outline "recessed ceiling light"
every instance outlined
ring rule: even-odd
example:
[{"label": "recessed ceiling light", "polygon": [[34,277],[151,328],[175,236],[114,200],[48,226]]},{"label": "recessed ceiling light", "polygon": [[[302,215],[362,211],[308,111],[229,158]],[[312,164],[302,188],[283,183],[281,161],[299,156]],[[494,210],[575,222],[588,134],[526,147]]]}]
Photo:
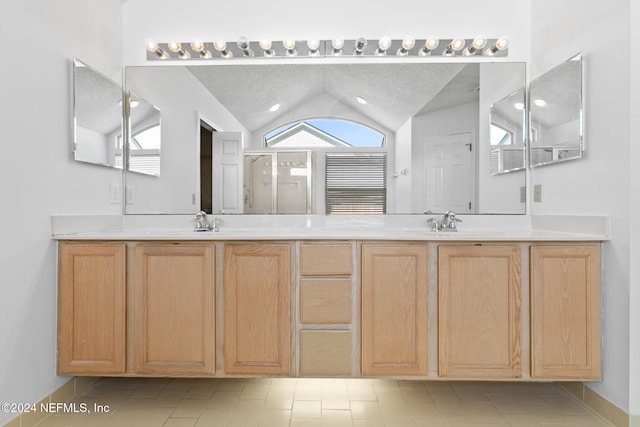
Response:
[{"label": "recessed ceiling light", "polygon": [[269,108],[270,113],[271,112],[274,112],[278,110],[280,108],[280,104],[275,104]]},{"label": "recessed ceiling light", "polygon": [[357,102],[364,105],[368,104],[368,102],[363,97],[357,96],[356,98]]},{"label": "recessed ceiling light", "polygon": [[541,99],[535,99],[534,102],[536,106],[543,107],[547,104],[545,100]]}]

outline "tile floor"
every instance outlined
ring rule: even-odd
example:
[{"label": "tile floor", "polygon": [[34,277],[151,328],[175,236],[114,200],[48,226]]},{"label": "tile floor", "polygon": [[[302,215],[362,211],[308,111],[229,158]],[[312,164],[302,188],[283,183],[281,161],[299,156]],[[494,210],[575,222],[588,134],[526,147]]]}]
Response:
[{"label": "tile floor", "polygon": [[407,427],[414,426],[514,426],[518,427],[539,426],[608,426],[609,424],[591,412],[569,393],[555,384],[516,383],[408,381],[373,379],[117,379],[104,378],[96,382],[83,394],[74,400],[78,403],[86,403],[90,409],[95,404],[109,406],[109,412],[100,414],[57,414],[45,420],[40,427],[83,426],[134,426],[193,427],[238,426],[242,427],[317,426],[364,426],[368,427],[387,426]]}]

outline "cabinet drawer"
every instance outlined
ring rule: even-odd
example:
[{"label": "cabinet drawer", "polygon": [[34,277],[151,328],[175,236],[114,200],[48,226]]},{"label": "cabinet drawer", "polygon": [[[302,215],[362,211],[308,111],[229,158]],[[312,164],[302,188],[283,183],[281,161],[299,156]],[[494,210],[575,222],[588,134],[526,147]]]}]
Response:
[{"label": "cabinet drawer", "polygon": [[301,339],[301,347],[300,372],[301,376],[350,376],[352,372],[351,365],[351,350],[352,334],[348,331],[301,331],[300,335]]},{"label": "cabinet drawer", "polygon": [[300,250],[300,261],[301,275],[306,276],[341,275],[352,275],[351,245],[347,244],[339,244],[337,245],[301,245]]},{"label": "cabinet drawer", "polygon": [[352,314],[351,305],[351,279],[302,279],[301,284],[301,322],[304,324],[347,324],[351,323]]}]

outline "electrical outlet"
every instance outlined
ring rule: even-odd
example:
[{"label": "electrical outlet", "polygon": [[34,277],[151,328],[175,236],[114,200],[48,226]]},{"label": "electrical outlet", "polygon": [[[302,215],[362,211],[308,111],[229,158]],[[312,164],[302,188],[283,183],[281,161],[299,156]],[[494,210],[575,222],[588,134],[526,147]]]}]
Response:
[{"label": "electrical outlet", "polygon": [[520,201],[521,203],[525,203],[526,201],[526,188],[527,187],[524,186],[520,187]]},{"label": "electrical outlet", "polygon": [[121,202],[121,188],[119,184],[110,184],[110,192],[109,199],[111,204],[120,204]]},{"label": "electrical outlet", "polygon": [[542,198],[542,188],[541,184],[537,184],[539,185],[534,185],[533,200],[535,202],[540,203]]},{"label": "electrical outlet", "polygon": [[135,201],[134,188],[133,186],[126,186],[126,203],[129,204],[134,204]]}]

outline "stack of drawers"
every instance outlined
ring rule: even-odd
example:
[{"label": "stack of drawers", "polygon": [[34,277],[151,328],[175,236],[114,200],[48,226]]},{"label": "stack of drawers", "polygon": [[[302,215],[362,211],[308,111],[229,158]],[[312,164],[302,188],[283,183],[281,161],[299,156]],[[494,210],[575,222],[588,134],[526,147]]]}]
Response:
[{"label": "stack of drawers", "polygon": [[354,375],[352,361],[354,308],[352,244],[347,242],[314,244],[300,243],[300,311],[299,315],[300,341],[300,376],[350,376]]}]

